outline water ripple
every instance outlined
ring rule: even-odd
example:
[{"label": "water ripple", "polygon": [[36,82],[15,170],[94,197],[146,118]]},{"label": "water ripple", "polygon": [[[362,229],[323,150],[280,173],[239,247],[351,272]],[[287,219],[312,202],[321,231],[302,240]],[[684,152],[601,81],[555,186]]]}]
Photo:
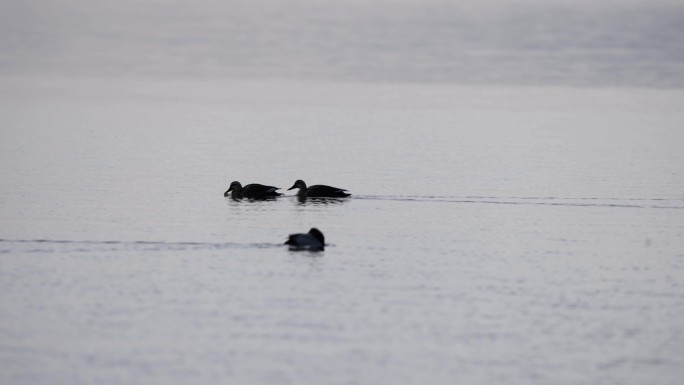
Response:
[{"label": "water ripple", "polygon": [[463,203],[470,204],[491,204],[514,205],[537,205],[579,207],[633,208],[660,209],[684,209],[684,199],[650,198],[623,198],[579,197],[527,197],[513,196],[507,197],[485,196],[399,196],[369,195],[361,196],[357,195],[354,199],[417,202]]},{"label": "water ripple", "polygon": [[[22,244],[31,245],[36,247],[28,251],[35,252],[50,252],[55,251],[49,246],[63,245],[82,248],[85,244],[93,247],[100,246],[111,246],[112,251],[129,247],[138,248],[145,250],[160,250],[213,249],[255,249],[284,248],[283,244],[279,243],[243,243],[227,242],[223,243],[207,242],[173,242],[151,241],[118,241],[114,240],[96,241],[84,240],[86,241],[68,240],[42,239],[0,239],[0,244]],[[15,251],[11,250],[0,249],[0,253],[5,253]],[[85,248],[83,251],[92,251]]]}]

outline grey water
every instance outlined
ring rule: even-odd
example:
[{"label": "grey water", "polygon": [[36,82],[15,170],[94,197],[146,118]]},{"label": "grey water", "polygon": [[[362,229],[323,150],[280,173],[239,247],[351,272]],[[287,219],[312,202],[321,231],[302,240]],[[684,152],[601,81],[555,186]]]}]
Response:
[{"label": "grey water", "polygon": [[[0,12],[0,384],[646,384],[679,384],[684,374],[684,44],[684,5],[668,1],[545,2],[345,1],[332,4],[311,0],[282,1],[112,2],[2,1]],[[348,189],[353,195],[347,199],[299,201],[288,189],[296,179]],[[233,200],[222,195],[232,181],[277,185],[285,195],[269,201]],[[323,230],[327,244],[324,252],[295,252],[282,245],[289,233]]]}]

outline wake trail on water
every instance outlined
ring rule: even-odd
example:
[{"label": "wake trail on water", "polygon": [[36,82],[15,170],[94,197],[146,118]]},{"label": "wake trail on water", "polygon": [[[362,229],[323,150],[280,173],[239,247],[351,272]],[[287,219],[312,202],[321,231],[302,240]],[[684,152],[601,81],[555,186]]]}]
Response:
[{"label": "wake trail on water", "polygon": [[652,198],[634,198],[570,197],[542,197],[510,196],[506,197],[486,196],[413,196],[356,195],[354,199],[369,200],[398,201],[413,202],[436,203],[488,204],[515,205],[534,205],[551,206],[584,207],[627,208],[652,209],[684,209],[684,199]]},{"label": "wake trail on water", "polygon": [[202,250],[213,249],[217,250],[228,249],[258,249],[283,248],[283,243],[243,243],[225,242],[221,243],[209,242],[177,242],[155,241],[125,241],[107,240],[103,241],[89,240],[22,239],[0,239],[0,254],[14,252],[13,248],[6,248],[14,244],[29,246],[25,251],[33,252],[55,252],[55,248],[62,247],[72,249],[72,251],[116,251],[124,249],[133,249],[146,251],[185,250]]}]

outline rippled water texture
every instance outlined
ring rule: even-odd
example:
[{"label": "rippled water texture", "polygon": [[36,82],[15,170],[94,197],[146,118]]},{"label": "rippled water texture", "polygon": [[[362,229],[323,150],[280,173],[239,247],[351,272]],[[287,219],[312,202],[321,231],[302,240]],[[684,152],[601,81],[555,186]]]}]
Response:
[{"label": "rippled water texture", "polygon": [[[175,2],[120,3],[11,1],[0,4],[0,180],[0,384],[679,384],[684,376],[684,101],[681,65],[681,7],[612,3],[514,7],[502,1],[469,8],[436,2],[346,2],[331,6],[306,2],[180,4]],[[236,201],[222,196],[232,180],[279,186],[286,195],[270,201]],[[299,201],[288,189],[296,179],[348,189],[354,195],[348,199]],[[283,245],[288,234],[321,228],[328,242],[324,252],[293,252]]]}]

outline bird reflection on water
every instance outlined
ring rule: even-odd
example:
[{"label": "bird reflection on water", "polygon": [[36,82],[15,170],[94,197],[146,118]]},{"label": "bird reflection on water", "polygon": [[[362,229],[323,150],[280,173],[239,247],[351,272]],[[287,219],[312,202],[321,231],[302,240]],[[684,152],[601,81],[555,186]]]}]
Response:
[{"label": "bird reflection on water", "polygon": [[329,198],[307,197],[297,196],[296,198],[299,205],[341,205],[348,202],[348,199],[340,198]]}]

